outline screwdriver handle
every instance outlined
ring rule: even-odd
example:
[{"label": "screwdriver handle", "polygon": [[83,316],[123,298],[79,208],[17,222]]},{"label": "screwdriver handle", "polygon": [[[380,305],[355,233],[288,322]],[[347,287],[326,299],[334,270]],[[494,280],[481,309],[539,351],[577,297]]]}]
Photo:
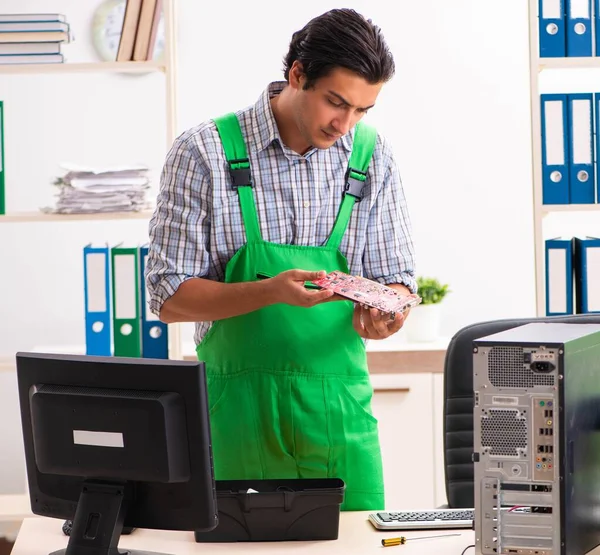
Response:
[{"label": "screwdriver handle", "polygon": [[407,539],[406,537],[402,536],[394,538],[382,539],[381,542],[384,547],[402,545],[406,543]]},{"label": "screwdriver handle", "polygon": [[454,536],[459,536],[462,534],[456,533],[451,534],[444,534],[428,536],[424,536],[412,538],[407,538],[403,536],[392,538],[382,539],[381,542],[384,547],[392,546],[403,545],[409,540],[418,540],[438,538]]}]

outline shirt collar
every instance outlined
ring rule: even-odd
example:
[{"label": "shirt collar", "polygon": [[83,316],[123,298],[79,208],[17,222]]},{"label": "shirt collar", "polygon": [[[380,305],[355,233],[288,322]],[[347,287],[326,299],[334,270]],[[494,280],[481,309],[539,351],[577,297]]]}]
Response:
[{"label": "shirt collar", "polygon": [[[271,82],[263,92],[254,106],[253,123],[253,134],[256,147],[259,152],[268,147],[273,141],[277,140],[283,148],[284,147],[271,106],[270,100],[281,92],[287,85],[286,81]],[[349,153],[352,149],[352,142],[354,130],[341,137],[335,144],[340,143]]]},{"label": "shirt collar", "polygon": [[256,147],[259,152],[268,147],[273,141],[277,140],[282,143],[270,102],[271,98],[279,94],[284,89],[287,84],[285,81],[271,82],[263,92],[254,106],[253,121],[253,134]]}]

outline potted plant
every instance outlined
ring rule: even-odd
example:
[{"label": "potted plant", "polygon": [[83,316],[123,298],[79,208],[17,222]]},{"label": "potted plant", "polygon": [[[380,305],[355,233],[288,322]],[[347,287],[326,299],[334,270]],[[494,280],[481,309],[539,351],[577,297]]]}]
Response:
[{"label": "potted plant", "polygon": [[431,342],[436,341],[439,337],[440,333],[442,310],[442,301],[450,291],[448,285],[440,283],[436,278],[424,277],[417,277],[418,293],[422,300],[421,304],[412,309],[406,323],[407,339],[411,342]]}]

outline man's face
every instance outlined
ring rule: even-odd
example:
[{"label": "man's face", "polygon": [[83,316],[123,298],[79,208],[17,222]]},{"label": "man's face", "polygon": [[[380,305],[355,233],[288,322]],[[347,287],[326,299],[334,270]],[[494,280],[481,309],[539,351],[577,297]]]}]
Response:
[{"label": "man's face", "polygon": [[309,145],[321,149],[329,148],[342,136],[349,132],[364,115],[374,105],[383,83],[369,84],[365,79],[346,69],[337,67],[330,74],[317,80],[308,90],[302,90],[306,79],[300,69],[296,76],[297,86],[294,105],[294,119],[302,137]]}]

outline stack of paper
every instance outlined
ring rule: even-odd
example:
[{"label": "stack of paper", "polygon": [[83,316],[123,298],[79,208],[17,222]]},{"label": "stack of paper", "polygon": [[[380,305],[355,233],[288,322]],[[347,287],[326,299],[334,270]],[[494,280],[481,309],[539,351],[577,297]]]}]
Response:
[{"label": "stack of paper", "polygon": [[118,212],[139,211],[150,207],[146,198],[146,194],[149,188],[148,167],[143,165],[136,165],[97,169],[77,166],[71,164],[61,166],[68,172],[54,183],[60,188],[55,208],[45,208],[45,212],[64,214]]}]

